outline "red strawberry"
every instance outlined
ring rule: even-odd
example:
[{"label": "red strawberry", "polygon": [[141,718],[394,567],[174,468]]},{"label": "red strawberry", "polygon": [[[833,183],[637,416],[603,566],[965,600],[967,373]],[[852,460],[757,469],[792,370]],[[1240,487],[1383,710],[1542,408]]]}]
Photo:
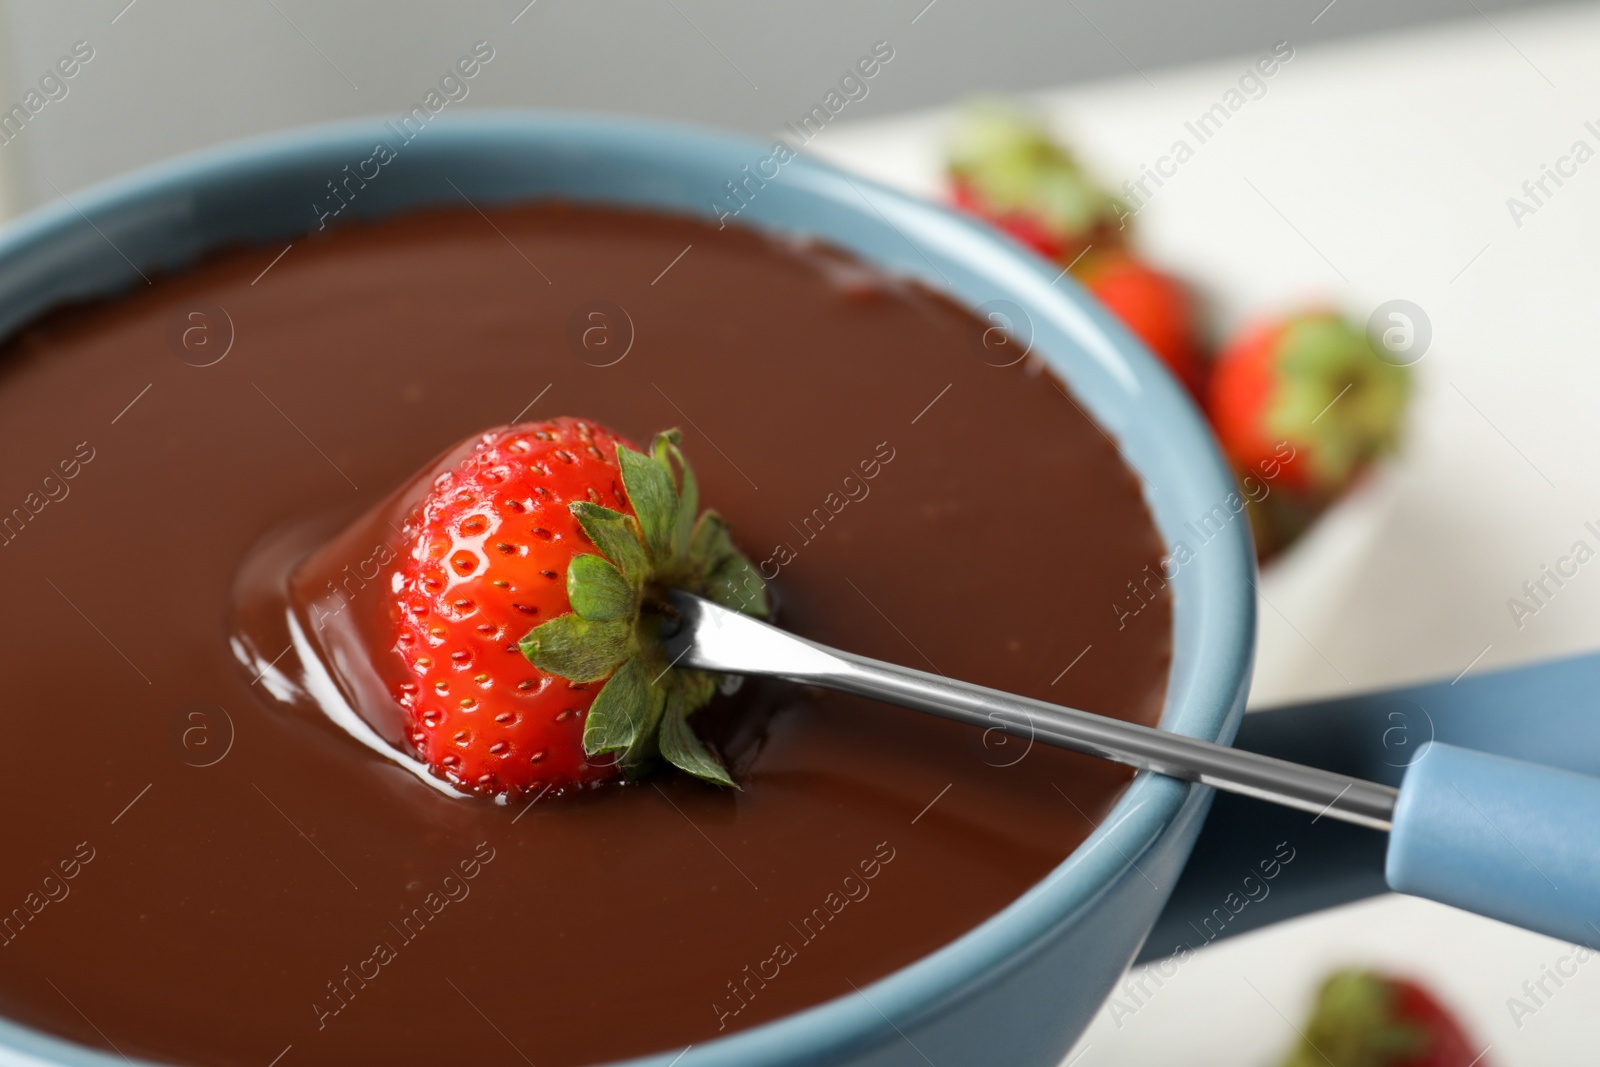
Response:
[{"label": "red strawberry", "polygon": [[1393,1008],[1398,1018],[1408,1021],[1426,1034],[1425,1051],[1402,1063],[1399,1067],[1481,1067],[1490,1067],[1481,1056],[1483,1049],[1474,1049],[1472,1041],[1455,1018],[1430,992],[1414,981],[1399,979],[1389,979],[1394,995]]},{"label": "red strawberry", "polygon": [[1212,425],[1227,455],[1241,473],[1270,464],[1277,471],[1285,442],[1294,454],[1276,475],[1278,486],[1313,501],[1326,502],[1341,493],[1376,457],[1395,448],[1409,388],[1408,370],[1376,355],[1364,332],[1330,311],[1311,311],[1250,328],[1224,349],[1212,370],[1207,403]]},{"label": "red strawberry", "polygon": [[952,140],[947,170],[955,204],[993,223],[1045,257],[1066,264],[1091,245],[1107,246],[1119,240],[1127,212],[1119,201],[1088,178],[1065,148],[1056,143],[1042,124],[1030,116],[1004,104],[986,102],[969,107]]},{"label": "red strawberry", "polygon": [[1197,396],[1201,396],[1206,365],[1196,327],[1192,297],[1184,285],[1172,277],[1149,266],[1130,252],[1117,249],[1085,255],[1073,269],[1074,276],[1158,356],[1173,374]]},{"label": "red strawberry", "polygon": [[1410,1067],[1489,1067],[1481,1047],[1476,1047],[1453,1016],[1426,990],[1415,982],[1366,971],[1348,970],[1334,973],[1322,984],[1310,1021],[1302,1028],[1299,1042],[1282,1064],[1287,1067]]},{"label": "red strawberry", "polygon": [[714,512],[699,514],[696,484],[677,447],[676,431],[658,435],[648,456],[620,436],[593,423],[562,418],[485,431],[458,466],[438,476],[405,525],[407,540],[392,593],[393,645],[405,667],[397,696],[407,715],[409,740],[434,771],[461,787],[491,795],[562,789],[642,771],[659,755],[701,778],[732,785],[721,763],[697,738],[684,720],[714,692],[715,680],[700,672],[669,668],[654,637],[666,610],[659,595],[667,587],[683,588],[760,615],[766,613],[763,585]]}]

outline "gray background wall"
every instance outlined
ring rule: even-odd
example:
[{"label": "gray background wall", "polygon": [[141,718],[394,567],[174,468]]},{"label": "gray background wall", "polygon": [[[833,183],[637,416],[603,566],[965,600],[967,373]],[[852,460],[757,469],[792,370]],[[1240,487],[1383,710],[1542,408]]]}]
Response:
[{"label": "gray background wall", "polygon": [[399,111],[412,104],[478,39],[491,42],[496,58],[472,83],[464,106],[540,106],[621,111],[696,121],[755,132],[771,131],[817,104],[843,71],[879,39],[891,42],[896,58],[849,110],[853,117],[933,105],[982,89],[1022,90],[1117,75],[1157,80],[1163,66],[1257,49],[1280,38],[1307,43],[1435,20],[1488,18],[1521,0],[1222,0],[1218,2],[1085,0],[818,0],[784,4],[712,0],[486,0],[339,0],[96,0],[80,3],[9,0],[0,8],[2,108],[9,108],[76,40],[90,40],[96,57],[0,154],[11,208],[24,207],[139,164],[227,138],[325,119]]}]

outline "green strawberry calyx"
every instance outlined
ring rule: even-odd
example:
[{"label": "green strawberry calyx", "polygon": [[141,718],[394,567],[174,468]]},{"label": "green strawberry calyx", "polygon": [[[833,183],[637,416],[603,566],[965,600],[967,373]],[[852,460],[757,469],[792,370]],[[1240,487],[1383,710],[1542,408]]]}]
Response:
[{"label": "green strawberry calyx", "polygon": [[978,192],[991,209],[1035,216],[1056,235],[1084,234],[1099,226],[1116,226],[1128,212],[1121,202],[1089,178],[1069,151],[1053,138],[1039,119],[1012,104],[997,100],[978,100],[967,107],[950,141],[949,172]]},{"label": "green strawberry calyx", "polygon": [[1409,369],[1379,356],[1364,332],[1334,313],[1304,315],[1287,324],[1278,343],[1279,385],[1268,419],[1269,429],[1277,438],[1305,442],[1313,486],[1341,489],[1367,464],[1397,447],[1410,386]]},{"label": "green strawberry calyx", "polygon": [[1289,1056],[1282,1062],[1285,1067],[1380,1067],[1412,1061],[1428,1052],[1430,1040],[1427,1030],[1415,1021],[1404,1018],[1397,1008],[1394,984],[1382,975],[1369,971],[1345,970],[1330,975],[1319,990],[1313,1012]]},{"label": "green strawberry calyx", "polygon": [[632,516],[588,501],[572,502],[568,507],[598,551],[574,556],[566,573],[571,612],[534,627],[520,642],[521,651],[537,668],[579,684],[604,682],[588,713],[581,742],[588,757],[612,753],[626,776],[639,777],[660,758],[703,780],[726,786],[736,785],[721,760],[695,733],[686,720],[714,696],[719,679],[713,674],[672,664],[660,639],[661,627],[676,617],[664,594],[674,589],[697,594],[729,608],[760,617],[769,614],[765,585],[753,564],[733,545],[726,522],[713,510],[700,511],[697,482],[680,449],[681,434],[675,428],[656,435],[647,454],[619,445],[616,455]]}]

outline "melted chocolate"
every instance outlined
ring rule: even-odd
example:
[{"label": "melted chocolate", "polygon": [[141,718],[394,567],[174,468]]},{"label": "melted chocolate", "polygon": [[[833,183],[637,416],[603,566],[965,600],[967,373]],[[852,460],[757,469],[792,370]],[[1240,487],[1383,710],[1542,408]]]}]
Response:
[{"label": "melted chocolate", "polygon": [[[672,775],[523,808],[445,794],[295,697],[296,656],[272,646],[272,591],[288,566],[456,441],[489,425],[566,413],[599,420],[637,439],[679,424],[704,492],[775,580],[785,626],[832,645],[1126,718],[1153,722],[1166,689],[1171,609],[1163,594],[1120,629],[1112,605],[1162,550],[1136,483],[1105,437],[1039,367],[987,364],[978,320],[942,298],[819,249],[651,214],[548,206],[420,214],[267,249],[232,252],[112,302],[50,316],[10,341],[0,378],[0,571],[13,606],[2,650],[12,756],[0,794],[9,812],[0,896],[0,1011],[35,1027],[125,1054],[205,1064],[302,1064],[472,1062],[562,1067],[684,1046],[850,992],[949,941],[1004,906],[1066,857],[1127,784],[1121,768],[857,699],[781,686],[749,686],[702,714],[729,752],[744,790],[724,793]],[[349,574],[372,574],[381,545],[353,545]]]}]

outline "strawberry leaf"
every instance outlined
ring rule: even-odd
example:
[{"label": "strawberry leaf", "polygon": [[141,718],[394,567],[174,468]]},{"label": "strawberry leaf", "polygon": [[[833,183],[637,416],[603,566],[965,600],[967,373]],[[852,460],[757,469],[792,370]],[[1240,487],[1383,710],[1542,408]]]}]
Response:
[{"label": "strawberry leaf", "polygon": [[687,714],[698,709],[710,701],[717,691],[719,676],[704,671],[687,668],[673,668],[672,675],[675,683],[682,691]]},{"label": "strawberry leaf", "polygon": [[732,787],[736,785],[719,758],[709,750],[688,725],[686,708],[680,693],[674,690],[669,692],[659,733],[659,743],[662,756],[680,769],[711,783]]},{"label": "strawberry leaf", "polygon": [[567,576],[567,588],[572,608],[580,616],[589,621],[602,621],[632,618],[638,601],[635,591],[611,562],[599,555],[584,554],[576,557],[570,563]]},{"label": "strawberry leaf", "polygon": [[741,553],[735,551],[725,557],[708,576],[705,596],[722,606],[764,619],[770,613],[765,586],[755,566]]},{"label": "strawberry leaf", "polygon": [[670,473],[652,458],[624,447],[618,447],[617,454],[625,490],[639,522],[646,546],[655,559],[664,559],[677,518],[678,498]]},{"label": "strawberry leaf", "polygon": [[658,731],[662,718],[667,691],[664,687],[652,685],[646,689],[647,700],[644,719],[633,742],[618,757],[618,763],[629,778],[638,778],[654,765],[659,755]]},{"label": "strawberry leaf", "polygon": [[703,573],[713,572],[726,556],[737,551],[733,546],[727,525],[716,511],[708,509],[700,515],[694,525],[689,554],[703,569]]},{"label": "strawberry leaf", "polygon": [[583,745],[585,753],[591,756],[628,749],[645,728],[651,708],[652,696],[644,668],[639,658],[635,656],[623,663],[605,684],[591,706],[585,722]]},{"label": "strawberry leaf", "polygon": [[642,582],[648,569],[648,562],[637,523],[632,517],[603,506],[586,501],[570,503],[569,509],[590,539],[630,582],[636,586]]},{"label": "strawberry leaf", "polygon": [[671,551],[674,558],[683,559],[689,555],[693,529],[699,512],[699,499],[697,482],[694,474],[678,446],[680,438],[679,430],[670,430],[658,435],[652,447],[655,460],[671,473],[675,472],[679,500],[676,521],[671,532]]},{"label": "strawberry leaf", "polygon": [[623,662],[627,655],[632,629],[628,620],[589,621],[576,614],[567,614],[551,620],[537,627],[520,641],[520,650],[539,669],[581,683],[597,681],[605,678]]},{"label": "strawberry leaf", "polygon": [[716,512],[708,510],[701,515],[695,525],[690,555],[700,574],[703,595],[726,607],[760,617],[766,617],[769,610],[764,582],[756,568],[733,544],[727,525]]}]

